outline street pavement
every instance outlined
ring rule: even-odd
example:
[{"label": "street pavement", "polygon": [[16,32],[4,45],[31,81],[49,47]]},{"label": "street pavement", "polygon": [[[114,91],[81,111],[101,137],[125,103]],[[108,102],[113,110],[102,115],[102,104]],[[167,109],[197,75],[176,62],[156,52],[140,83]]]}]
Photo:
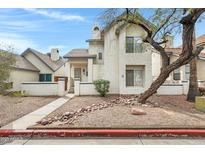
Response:
[{"label": "street pavement", "polygon": [[28,138],[0,138],[0,144],[7,145],[205,145],[205,138],[52,138],[46,139],[40,138],[42,139]]}]

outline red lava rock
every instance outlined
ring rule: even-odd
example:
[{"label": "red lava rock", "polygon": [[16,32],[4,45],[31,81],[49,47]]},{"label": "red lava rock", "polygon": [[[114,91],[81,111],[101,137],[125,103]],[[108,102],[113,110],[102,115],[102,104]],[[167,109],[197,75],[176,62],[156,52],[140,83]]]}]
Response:
[{"label": "red lava rock", "polygon": [[145,111],[137,108],[132,108],[131,110],[131,114],[136,115],[145,115],[147,113]]},{"label": "red lava rock", "polygon": [[45,119],[44,118],[41,122],[42,125],[46,125],[49,124],[49,121]]}]

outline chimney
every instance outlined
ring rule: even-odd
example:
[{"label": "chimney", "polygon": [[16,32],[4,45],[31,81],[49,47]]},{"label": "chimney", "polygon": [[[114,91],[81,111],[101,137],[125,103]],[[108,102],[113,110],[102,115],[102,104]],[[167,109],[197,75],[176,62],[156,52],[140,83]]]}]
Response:
[{"label": "chimney", "polygon": [[92,39],[100,39],[101,38],[101,34],[99,26],[96,25],[98,24],[95,24],[92,29]]},{"label": "chimney", "polygon": [[56,61],[60,59],[59,52],[58,48],[55,48],[51,49],[51,51],[50,56],[52,61]]},{"label": "chimney", "polygon": [[174,43],[173,40],[174,42],[174,37],[170,35],[167,35],[166,38],[167,42],[166,43],[166,48],[173,48],[174,47]]}]

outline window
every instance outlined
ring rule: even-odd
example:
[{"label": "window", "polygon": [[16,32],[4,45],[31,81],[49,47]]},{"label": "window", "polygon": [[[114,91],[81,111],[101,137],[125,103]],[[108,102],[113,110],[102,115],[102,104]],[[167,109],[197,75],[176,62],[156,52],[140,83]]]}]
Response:
[{"label": "window", "polygon": [[99,60],[102,60],[102,53],[100,52],[99,51],[98,56]]},{"label": "window", "polygon": [[180,80],[180,69],[179,68],[173,71],[173,79],[176,80]]},{"label": "window", "polygon": [[127,88],[129,86],[135,87],[133,86],[142,87],[143,87],[144,83],[144,67],[142,66],[126,66],[126,84]]},{"label": "window", "polygon": [[143,48],[141,39],[138,37],[126,37],[126,53],[142,53],[143,52]]},{"label": "window", "polygon": [[186,64],[185,67],[185,76],[186,80],[189,80],[190,74],[190,64]]},{"label": "window", "polygon": [[50,74],[40,74],[39,77],[39,81],[44,82],[48,82],[52,81],[52,75]]}]

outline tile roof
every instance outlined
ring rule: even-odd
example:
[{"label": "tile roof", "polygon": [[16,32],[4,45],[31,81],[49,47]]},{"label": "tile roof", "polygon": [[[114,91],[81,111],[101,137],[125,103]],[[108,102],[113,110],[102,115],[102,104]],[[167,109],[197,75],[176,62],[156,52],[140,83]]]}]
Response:
[{"label": "tile roof", "polygon": [[[171,52],[178,55],[181,54],[182,50],[182,48],[165,48],[166,53],[167,52]],[[202,51],[199,55],[199,57],[205,58],[205,53],[203,52]]]},{"label": "tile roof", "polygon": [[23,51],[22,56],[24,56],[29,52],[31,52],[36,56],[46,65],[53,71],[55,71],[63,65],[64,63],[63,59],[61,58],[57,61],[52,61],[50,57],[49,56],[49,55],[41,53],[39,51],[29,48],[24,52]]},{"label": "tile roof", "polygon": [[[182,52],[182,45],[178,46],[180,47],[174,48],[166,48],[165,51],[167,52],[171,52],[178,55]],[[204,45],[205,47],[205,34],[202,35],[196,38],[196,44],[199,45]],[[199,57],[204,58],[205,58],[205,50],[201,50],[203,51],[199,54]]]},{"label": "tile roof", "polygon": [[[205,45],[205,34],[202,35],[196,38],[196,45]],[[181,45],[179,46],[178,47],[178,48],[182,48],[182,45]]]},{"label": "tile roof", "polygon": [[65,55],[64,54],[64,58],[94,58],[97,56],[94,54],[90,54],[88,53],[88,49],[78,48],[74,49],[73,49],[70,51]]},{"label": "tile roof", "polygon": [[205,34],[203,35],[202,35],[196,38],[196,44],[199,45],[203,43],[205,43]]},{"label": "tile roof", "polygon": [[[33,71],[39,72],[39,69],[35,67],[35,66],[22,56],[17,54],[12,53],[8,51],[0,49],[0,51],[7,52],[13,55],[15,59],[15,64],[11,65],[12,68],[20,69],[24,70]],[[1,56],[0,59],[1,60],[6,60],[6,58]]]},{"label": "tile roof", "polygon": [[31,63],[26,59],[23,57],[19,55],[15,55],[16,62],[12,67],[19,69],[21,69],[26,70],[39,72],[40,70],[37,68]]}]

